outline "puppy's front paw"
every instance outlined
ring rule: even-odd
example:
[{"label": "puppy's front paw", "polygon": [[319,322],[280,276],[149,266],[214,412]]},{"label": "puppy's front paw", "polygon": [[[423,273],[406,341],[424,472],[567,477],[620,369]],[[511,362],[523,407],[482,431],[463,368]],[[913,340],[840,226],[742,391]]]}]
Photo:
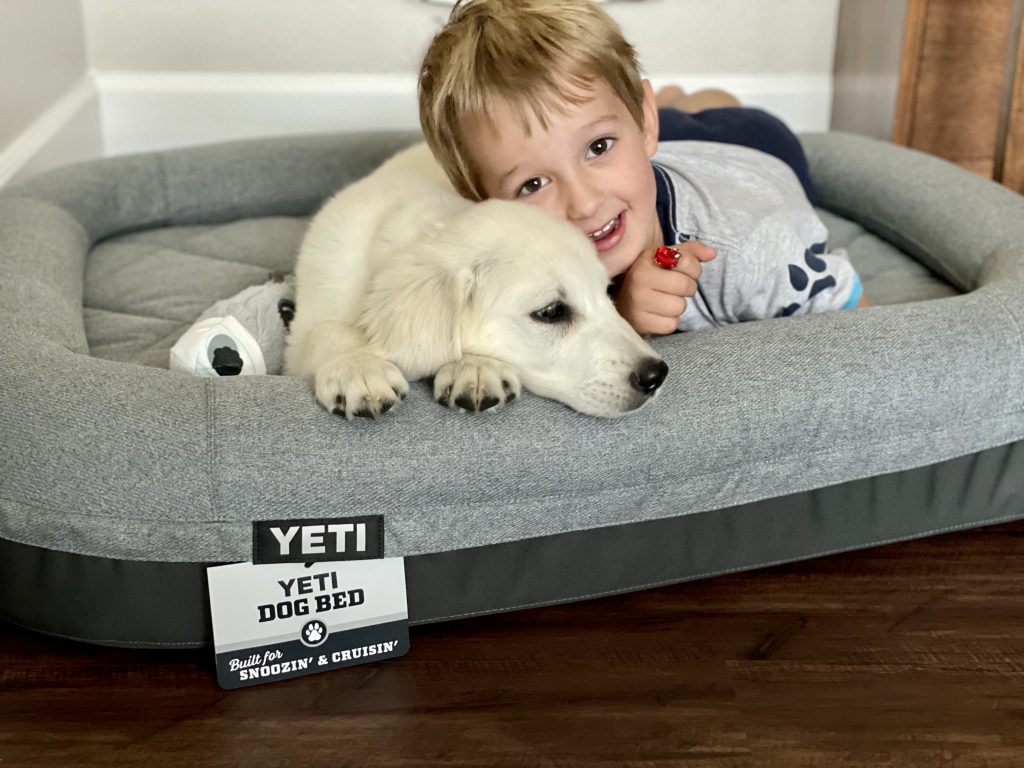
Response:
[{"label": "puppy's front paw", "polygon": [[390,410],[400,399],[404,399],[408,391],[408,384],[397,366],[373,353],[360,351],[337,358],[316,371],[315,390],[318,401],[328,410],[350,420],[355,416],[376,418]]},{"label": "puppy's front paw", "polygon": [[471,411],[482,411],[501,406],[513,400],[521,391],[520,379],[514,369],[496,359],[468,354],[459,360],[442,366],[434,377],[434,398],[444,406]]}]

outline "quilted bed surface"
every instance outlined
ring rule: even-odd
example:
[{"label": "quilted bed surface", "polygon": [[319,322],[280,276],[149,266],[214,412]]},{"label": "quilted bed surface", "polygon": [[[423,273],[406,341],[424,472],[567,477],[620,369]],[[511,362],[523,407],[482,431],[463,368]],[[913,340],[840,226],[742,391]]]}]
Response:
[{"label": "quilted bed surface", "polygon": [[290,271],[307,221],[304,217],[262,217],[204,226],[165,227],[112,238],[96,245],[87,260],[83,300],[83,318],[91,356],[167,369],[169,348],[202,312],[219,300]]},{"label": "quilted bed surface", "polygon": [[[307,383],[282,376],[200,379],[165,370],[167,349],[190,322],[213,302],[290,267],[307,218],[332,191],[365,174],[414,135],[363,134],[258,141],[107,160],[57,171],[0,193],[0,537],[19,543],[105,558],[189,562],[245,560],[251,553],[252,520],[371,514],[385,515],[386,555],[415,555],[705,512],[945,461],[1021,440],[1024,428],[1024,199],[944,162],[898,147],[838,133],[803,137],[834,245],[846,245],[876,307],[833,314],[746,323],[710,332],[674,335],[654,342],[672,371],[658,398],[627,418],[609,421],[583,416],[551,401],[527,395],[499,413],[457,414],[434,404],[426,384],[414,385],[406,402],[377,422],[340,420],[316,405]],[[799,531],[764,530],[764,537],[792,537]]]}]

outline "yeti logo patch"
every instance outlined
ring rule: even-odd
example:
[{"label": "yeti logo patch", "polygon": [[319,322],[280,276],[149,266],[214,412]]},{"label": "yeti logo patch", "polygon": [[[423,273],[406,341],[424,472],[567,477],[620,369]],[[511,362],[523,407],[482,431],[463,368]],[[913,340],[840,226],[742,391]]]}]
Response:
[{"label": "yeti logo patch", "polygon": [[382,515],[368,515],[359,517],[262,521],[254,521],[253,526],[253,564],[259,564],[296,562],[300,563],[379,559],[384,557],[384,528]]}]

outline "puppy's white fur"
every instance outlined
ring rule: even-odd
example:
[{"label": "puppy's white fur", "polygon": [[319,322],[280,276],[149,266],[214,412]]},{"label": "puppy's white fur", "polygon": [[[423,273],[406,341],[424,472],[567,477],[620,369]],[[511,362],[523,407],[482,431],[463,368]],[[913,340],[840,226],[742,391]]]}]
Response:
[{"label": "puppy's white fur", "polygon": [[608,277],[587,237],[572,225],[534,207],[509,201],[467,202],[455,193],[424,144],[402,151],[369,176],[337,193],[313,219],[296,264],[296,307],[285,354],[285,373],[313,379],[317,399],[329,410],[351,416],[382,414],[407,392],[407,381],[434,375],[434,394],[441,402],[475,411],[503,404],[519,393],[520,385],[591,415],[615,417],[641,406],[649,397],[630,384],[631,373],[658,356],[616,311],[607,294]]}]

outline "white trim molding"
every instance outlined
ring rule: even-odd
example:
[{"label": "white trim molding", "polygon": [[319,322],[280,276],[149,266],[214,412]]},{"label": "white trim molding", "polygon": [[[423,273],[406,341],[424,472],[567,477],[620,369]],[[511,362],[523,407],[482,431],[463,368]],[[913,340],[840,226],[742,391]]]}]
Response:
[{"label": "white trim molding", "polygon": [[104,152],[98,92],[93,77],[87,74],[61,96],[10,143],[0,150],[0,186],[23,179],[40,172],[69,163],[100,156]]}]

